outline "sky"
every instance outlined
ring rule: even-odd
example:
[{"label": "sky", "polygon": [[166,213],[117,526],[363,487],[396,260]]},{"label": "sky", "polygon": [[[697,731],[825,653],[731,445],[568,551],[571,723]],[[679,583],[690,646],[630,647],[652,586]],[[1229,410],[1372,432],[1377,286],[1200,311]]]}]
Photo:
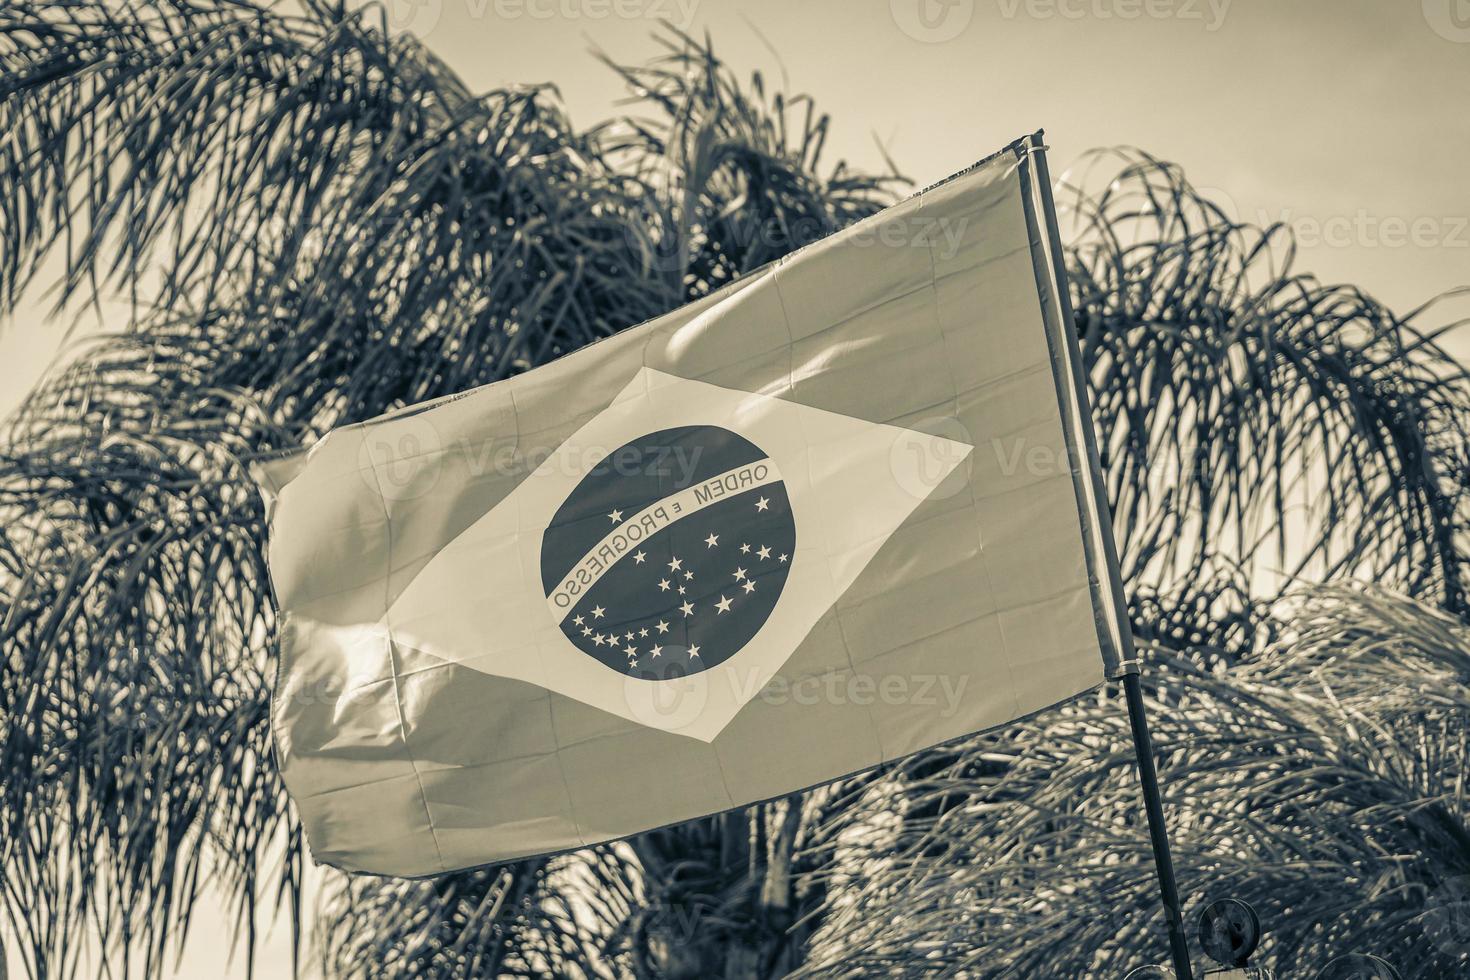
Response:
[{"label": "sky", "polygon": [[[638,62],[658,50],[650,37],[661,19],[712,37],[718,53],[742,74],[759,68],[770,84],[811,95],[833,121],[826,156],[881,169],[879,143],[920,187],[960,169],[1021,135],[1045,127],[1055,175],[1093,146],[1132,145],[1174,162],[1242,221],[1286,221],[1298,232],[1298,266],[1329,282],[1354,283],[1403,313],[1449,288],[1470,285],[1470,199],[1465,174],[1470,155],[1470,0],[779,0],[386,0],[389,26],[414,32],[476,91],[517,83],[556,82],[574,121],[585,127],[615,114],[622,91],[609,71],[587,53],[596,46],[622,62]],[[54,357],[66,321],[47,322],[38,289],[0,327],[0,413],[9,413]],[[179,977],[244,975],[220,969],[220,913],[203,909]],[[285,928],[269,936],[259,962],[265,978],[286,974]],[[1470,336],[1451,335],[1446,345],[1470,363]],[[1423,321],[1431,327],[1468,312],[1461,303]],[[103,311],[117,327],[118,306]]]}]

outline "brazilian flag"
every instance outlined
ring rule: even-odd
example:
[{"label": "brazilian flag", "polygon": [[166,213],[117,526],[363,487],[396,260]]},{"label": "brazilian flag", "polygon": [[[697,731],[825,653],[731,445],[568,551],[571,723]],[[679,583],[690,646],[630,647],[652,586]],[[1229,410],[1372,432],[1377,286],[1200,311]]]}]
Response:
[{"label": "brazilian flag", "polygon": [[1118,671],[1122,623],[1116,567],[1057,253],[1050,191],[1036,179],[1034,136],[903,202],[676,311],[509,380],[333,431],[310,449],[257,468],[269,515],[269,565],[279,613],[280,660],[271,713],[279,764],[317,860],[350,870],[414,877],[589,845],[790,793],[1020,718],[1091,689]]}]

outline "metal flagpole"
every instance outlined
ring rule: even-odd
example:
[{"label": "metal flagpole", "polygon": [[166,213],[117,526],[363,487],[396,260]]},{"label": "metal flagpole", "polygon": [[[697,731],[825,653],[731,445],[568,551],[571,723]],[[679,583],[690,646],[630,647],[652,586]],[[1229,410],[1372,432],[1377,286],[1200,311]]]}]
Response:
[{"label": "metal flagpole", "polygon": [[[1100,535],[1110,576],[1115,609],[1119,622],[1120,665],[1124,671],[1122,680],[1161,895],[1168,922],[1168,935],[1174,970],[1178,980],[1194,980],[1183,924],[1183,916],[1167,833],[1167,829],[1139,673],[1139,661],[1133,642],[1116,552],[1109,524],[1109,509],[1098,478],[1093,484],[1097,510],[1103,524]],[[1042,131],[1030,137],[1030,155],[1035,159],[1037,189],[1041,198],[1045,233],[1048,238],[1057,296],[1080,410],[1079,426],[1093,474],[1101,474],[1077,338]]]},{"label": "metal flagpole", "polygon": [[1167,833],[1161,795],[1137,666],[1136,658],[1122,679],[1138,765],[1154,858],[1163,902],[1168,920],[1168,933],[1175,973],[1182,980],[1192,980],[1193,976],[1186,939],[1183,929],[1182,911]]}]

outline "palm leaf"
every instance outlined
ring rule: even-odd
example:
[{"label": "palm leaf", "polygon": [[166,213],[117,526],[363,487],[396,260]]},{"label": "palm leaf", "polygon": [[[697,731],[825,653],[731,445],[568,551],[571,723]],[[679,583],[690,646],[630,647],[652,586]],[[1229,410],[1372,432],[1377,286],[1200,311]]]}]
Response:
[{"label": "palm leaf", "polygon": [[[75,937],[91,922],[110,951],[143,950],[145,972],[159,975],[207,876],[223,882],[251,949],[258,901],[299,902],[300,834],[270,762],[265,710],[274,626],[260,551],[261,511],[244,467],[254,457],[311,440],[331,426],[513,374],[657,313],[714,284],[710,276],[674,286],[653,262],[662,229],[642,221],[664,186],[641,178],[634,151],[573,130],[548,89],[516,89],[475,97],[412,39],[387,37],[372,17],[309,4],[305,17],[286,17],[250,4],[36,3],[8,7],[0,22],[8,75],[0,110],[19,127],[4,146],[18,179],[0,195],[14,262],[2,281],[12,302],[49,248],[68,247],[61,299],[86,299],[116,282],[146,293],[148,268],[159,282],[124,334],[94,340],[22,407],[0,461],[4,603],[0,635],[8,666],[0,690],[7,781],[0,792],[9,915],[33,973],[66,976],[81,964]],[[387,911],[370,920],[372,943],[403,971],[587,960],[585,920],[529,913],[561,900],[542,863],[518,866],[505,886],[470,876],[440,883],[439,919],[421,914],[426,892],[382,883],[333,893],[324,936],[362,905]],[[795,174],[818,156],[762,142],[738,153],[732,133],[725,151],[748,170],[783,170],[792,183],[763,213],[823,214],[824,229],[858,214],[827,203],[828,183]],[[741,915],[785,900],[751,900],[746,862],[715,862]],[[721,194],[742,184],[731,175],[700,193],[698,206],[734,222],[747,203]],[[615,879],[650,881],[631,850],[597,865]],[[686,55],[731,94],[728,74],[704,48]],[[490,894],[515,896],[495,904],[505,928],[487,934],[479,917]],[[694,97],[680,118],[719,117],[723,103]],[[838,167],[840,193],[857,200],[863,179]],[[723,823],[692,837],[720,849]]]},{"label": "palm leaf", "polygon": [[[1245,898],[1259,910],[1268,934],[1258,961],[1282,975],[1313,975],[1337,955],[1360,950],[1386,957],[1407,977],[1451,977],[1470,967],[1470,953],[1453,929],[1455,885],[1470,869],[1470,815],[1461,783],[1470,710],[1470,635],[1461,621],[1386,591],[1320,586],[1283,602],[1277,612],[1289,636],[1226,674],[1157,650],[1146,680],[1186,915],[1219,896]],[[967,747],[949,771],[921,782],[897,776],[839,818],[854,846],[851,884],[837,896],[805,972],[814,976],[865,976],[902,962],[905,975],[1116,976],[1164,956],[1162,913],[1138,800],[1128,724],[1116,691],[1104,694]],[[896,836],[889,816],[940,792],[965,794],[969,802],[926,824],[906,823]],[[998,775],[974,777],[983,762],[1000,758],[1006,763]]]}]

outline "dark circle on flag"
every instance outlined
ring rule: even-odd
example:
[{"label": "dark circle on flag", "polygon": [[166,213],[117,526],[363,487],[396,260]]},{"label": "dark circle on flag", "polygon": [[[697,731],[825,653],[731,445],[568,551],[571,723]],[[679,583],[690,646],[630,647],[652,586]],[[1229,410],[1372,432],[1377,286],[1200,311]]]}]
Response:
[{"label": "dark circle on flag", "polygon": [[[796,528],[785,485],[774,462],[757,445],[730,430],[715,426],[682,426],[649,433],[607,454],[576,486],[556,512],[543,537],[540,569],[545,593],[565,635],[581,652],[625,676],[651,680],[672,680],[696,674],[729,660],[750,642],[769,619],[782,592],[795,554]],[[675,494],[692,489],[699,506],[636,523],[634,518]]]}]

